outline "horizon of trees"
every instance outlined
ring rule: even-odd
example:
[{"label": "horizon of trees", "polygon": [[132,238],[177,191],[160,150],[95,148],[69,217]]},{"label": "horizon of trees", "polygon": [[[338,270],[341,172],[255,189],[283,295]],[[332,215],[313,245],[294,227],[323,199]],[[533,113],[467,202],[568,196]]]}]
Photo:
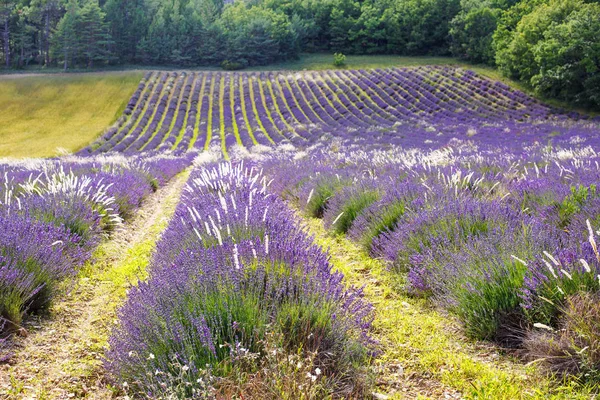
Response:
[{"label": "horizon of trees", "polygon": [[187,66],[220,65],[227,69],[235,69],[295,58],[302,52],[334,52],[348,54],[378,54],[454,56],[472,62],[496,66],[507,76],[525,82],[541,94],[573,102],[582,106],[600,109],[600,4],[596,1],[571,0],[222,0],[0,0],[0,60],[6,68],[22,68],[32,65],[68,68],[87,68],[106,65],[133,64]]}]

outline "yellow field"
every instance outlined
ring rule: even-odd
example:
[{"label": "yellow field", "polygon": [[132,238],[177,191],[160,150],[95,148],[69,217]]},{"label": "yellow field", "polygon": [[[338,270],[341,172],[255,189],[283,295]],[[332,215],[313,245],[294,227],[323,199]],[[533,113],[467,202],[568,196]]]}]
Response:
[{"label": "yellow field", "polygon": [[73,152],[90,143],[119,117],[142,77],[142,72],[115,72],[61,75],[27,76],[12,75],[0,76],[0,157],[44,157],[55,156],[64,149]]}]

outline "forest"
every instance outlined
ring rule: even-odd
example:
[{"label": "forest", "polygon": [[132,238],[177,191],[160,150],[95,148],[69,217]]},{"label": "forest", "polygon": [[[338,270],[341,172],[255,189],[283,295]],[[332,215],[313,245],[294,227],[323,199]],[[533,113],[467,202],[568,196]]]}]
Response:
[{"label": "forest", "polygon": [[294,58],[303,52],[337,52],[347,54],[383,54],[451,56],[474,63],[495,66],[506,76],[524,82],[542,96],[556,98],[584,107],[600,109],[600,3],[580,0],[215,0],[0,0],[1,61],[5,68],[25,68],[29,66],[72,68],[98,68],[106,65],[135,64],[182,67],[205,66],[220,66],[226,69],[240,69]]}]

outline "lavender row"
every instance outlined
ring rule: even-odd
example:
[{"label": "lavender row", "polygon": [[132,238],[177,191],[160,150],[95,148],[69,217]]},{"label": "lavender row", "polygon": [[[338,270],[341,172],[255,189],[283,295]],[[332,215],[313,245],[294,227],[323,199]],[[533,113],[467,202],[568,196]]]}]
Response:
[{"label": "lavender row", "polygon": [[[312,362],[306,368],[319,379],[320,395],[333,391],[359,391],[349,371],[365,361],[375,347],[369,335],[373,307],[364,301],[360,290],[345,287],[342,274],[333,271],[327,256],[298,225],[293,214],[281,200],[269,193],[267,180],[254,165],[221,163],[200,167],[192,173],[174,217],[159,242],[149,269],[149,279],[131,290],[126,303],[119,312],[119,324],[111,336],[106,365],[118,385],[129,394],[153,397],[173,396],[180,397],[218,396],[227,381],[235,378],[236,372],[249,373],[263,365],[266,347],[291,356],[304,353]],[[243,396],[243,382],[239,382],[238,394]]]},{"label": "lavender row", "polygon": [[117,158],[73,158],[62,160],[51,160],[0,165],[3,182],[0,192],[0,224],[3,234],[0,242],[0,332],[10,331],[19,326],[26,311],[35,312],[48,306],[63,280],[73,276],[82,264],[90,258],[92,252],[104,235],[109,233],[133,215],[145,197],[191,163],[192,153],[185,157],[155,156],[140,156],[129,159]]}]

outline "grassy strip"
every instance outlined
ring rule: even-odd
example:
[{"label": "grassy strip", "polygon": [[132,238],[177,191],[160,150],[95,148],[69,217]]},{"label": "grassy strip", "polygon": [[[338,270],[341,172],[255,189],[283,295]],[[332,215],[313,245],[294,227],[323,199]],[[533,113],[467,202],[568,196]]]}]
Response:
[{"label": "grassy strip", "polygon": [[191,111],[193,101],[192,101],[194,94],[195,89],[198,84],[198,79],[194,75],[190,91],[188,95],[187,106],[183,124],[178,135],[174,144],[171,148],[172,150],[177,148],[179,144],[185,136],[189,115],[190,109]]},{"label": "grassy strip", "polygon": [[[252,128],[248,118],[245,101],[243,79],[241,75],[240,75],[238,80],[239,84],[238,86],[240,103],[241,103],[241,109],[246,127],[248,133],[254,145],[258,144]],[[233,102],[234,97],[233,94],[231,97]],[[255,103],[252,106],[255,111]]]},{"label": "grassy strip", "polygon": [[[312,107],[305,95],[302,89],[299,85],[297,79],[292,79],[292,83],[298,88],[298,92],[302,98],[304,102],[307,107]],[[326,125],[327,124],[321,117],[319,113],[318,114],[313,107],[312,112],[317,118],[320,122]],[[286,77],[285,82],[288,89],[292,94],[294,93],[293,89],[290,83]],[[295,95],[293,97],[297,105],[303,112],[306,115],[298,100],[297,100]],[[318,106],[322,108],[320,104]]]},{"label": "grassy strip", "polygon": [[414,398],[421,396],[440,398],[497,399],[587,399],[591,397],[591,388],[578,386],[575,382],[561,384],[541,376],[533,366],[525,366],[497,353],[496,349],[485,344],[469,342],[461,336],[458,324],[441,315],[422,300],[409,297],[394,289],[398,284],[387,271],[383,263],[368,256],[360,247],[341,236],[332,236],[324,229],[321,219],[309,219],[307,223],[307,228],[318,244],[329,250],[334,267],[344,273],[349,284],[365,287],[365,296],[376,306],[376,317],[374,323],[374,334],[381,343],[382,354],[373,362],[380,373],[378,381],[379,389],[395,398]]},{"label": "grassy strip", "polygon": [[274,128],[281,136],[285,138],[285,137],[279,130],[276,125],[275,125],[269,110],[267,107],[262,86],[255,77],[248,77],[248,88],[251,99],[252,105],[256,120],[260,127],[263,133],[272,144],[275,143],[268,133],[263,124],[257,109],[256,104],[253,87],[253,81],[256,80],[259,90],[262,104],[267,116]]},{"label": "grassy strip", "polygon": [[[200,122],[201,116],[203,99],[205,95],[205,88],[207,75],[203,74],[202,78],[202,82],[200,91],[197,105],[198,109],[197,111],[193,134],[189,144],[188,149],[193,149],[194,145],[197,140],[199,133]],[[173,149],[177,148],[174,145]]]},{"label": "grassy strip", "polygon": [[[147,107],[152,105],[153,109],[150,116],[146,122],[137,138],[129,144],[128,148],[130,147],[139,140],[139,138],[143,137],[148,130],[151,123],[154,119],[158,110],[158,105],[164,95],[165,91],[169,90],[168,87],[175,82],[174,81],[173,77],[168,77],[160,91],[156,102],[157,103],[149,104],[153,94],[157,91],[157,87],[159,83],[153,88],[153,92],[148,100]],[[164,113],[159,123],[156,127],[154,133],[152,133],[150,140],[154,137],[160,126],[164,117]],[[120,143],[124,141],[132,132],[131,130],[130,133],[121,139]],[[172,88],[169,94],[169,98],[172,94]]]},{"label": "grassy strip", "polygon": [[[279,106],[277,101],[277,97],[273,89],[271,81],[267,77],[266,83],[269,93],[273,102],[274,107],[277,114],[286,127],[288,132],[289,132],[296,136],[303,138],[287,121],[284,117]],[[294,119],[298,124],[298,122],[290,109],[290,114],[292,119]],[[283,101],[286,106],[288,104]]]},{"label": "grassy strip", "polygon": [[221,143],[221,150],[226,161],[230,159],[227,150],[225,134],[224,106],[225,84],[225,79],[223,74],[220,79],[219,86],[219,124]]},{"label": "grassy strip", "polygon": [[[94,254],[95,262],[87,264],[81,271],[71,293],[52,308],[53,318],[27,339],[17,357],[17,363],[6,371],[9,388],[7,392],[9,398],[81,398],[90,395],[96,399],[108,399],[113,397],[113,392],[102,380],[102,358],[112,326],[116,318],[116,311],[125,299],[128,288],[147,276],[145,269],[149,262],[158,239],[174,212],[183,186],[189,175],[188,170],[175,177],[165,189],[166,193],[158,192],[155,196],[164,196],[147,218],[134,219],[127,229],[135,238],[125,236],[102,243]],[[0,378],[0,394],[6,383]],[[143,207],[139,212],[146,212]]]},{"label": "grassy strip", "polygon": [[[176,79],[172,78],[172,82],[168,97],[165,108],[158,124],[157,125],[155,130],[152,134],[140,148],[140,151],[143,151],[148,144],[159,134],[165,122],[169,109],[170,104],[173,102],[176,88],[179,84],[179,81],[183,78],[180,74]],[[162,141],[168,135],[176,117],[178,111],[176,107],[175,114],[169,126],[168,130],[163,137]],[[179,94],[176,100],[175,99],[177,105],[180,98],[181,98],[183,88]],[[158,108],[159,107],[155,107],[155,114]]]},{"label": "grassy strip", "polygon": [[213,101],[215,82],[216,79],[214,77],[211,77],[211,82],[209,92],[209,108],[207,118],[207,135],[204,147],[204,150],[208,150],[209,148],[212,137],[213,109]]},{"label": "grassy strip", "polygon": [[235,115],[235,94],[234,87],[235,75],[232,75],[232,79],[229,80],[229,95],[230,109],[232,121],[233,132],[236,139],[237,144],[243,147],[243,144],[240,135],[239,129]]},{"label": "grassy strip", "polygon": [[[141,123],[146,112],[150,104],[150,100],[153,94],[156,89],[156,85],[158,85],[162,74],[158,73],[153,76],[153,85],[151,91],[147,83],[145,90],[140,97],[140,100],[142,100],[146,94],[148,96],[145,100],[142,110],[134,122],[129,131],[130,133],[136,130]],[[119,141],[120,143],[126,136]],[[122,130],[120,128],[119,132]]]}]

